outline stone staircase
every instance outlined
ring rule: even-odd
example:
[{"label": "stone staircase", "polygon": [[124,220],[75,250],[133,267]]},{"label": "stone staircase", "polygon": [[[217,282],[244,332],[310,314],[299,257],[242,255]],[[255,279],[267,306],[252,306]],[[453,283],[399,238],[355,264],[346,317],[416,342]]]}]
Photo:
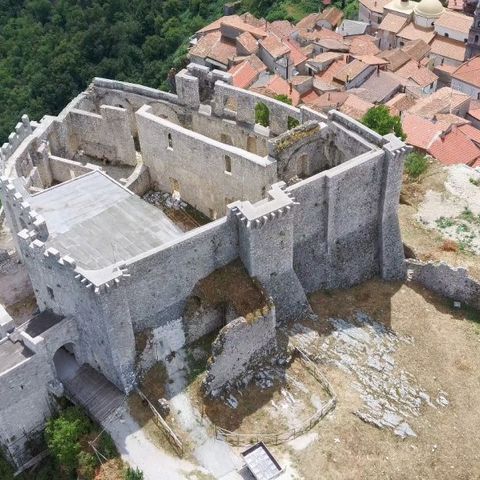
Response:
[{"label": "stone staircase", "polygon": [[72,378],[63,381],[67,397],[76,404],[84,408],[94,420],[101,424],[116,411],[122,406],[125,397],[123,393],[100,373],[87,365],[83,365]]}]

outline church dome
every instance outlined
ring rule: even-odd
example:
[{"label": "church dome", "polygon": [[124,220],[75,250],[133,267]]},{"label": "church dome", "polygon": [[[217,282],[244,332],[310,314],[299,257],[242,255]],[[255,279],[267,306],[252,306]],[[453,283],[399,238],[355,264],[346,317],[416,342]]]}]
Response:
[{"label": "church dome", "polygon": [[437,18],[443,14],[445,10],[443,6],[439,0],[422,0],[414,7],[415,14],[428,18]]}]

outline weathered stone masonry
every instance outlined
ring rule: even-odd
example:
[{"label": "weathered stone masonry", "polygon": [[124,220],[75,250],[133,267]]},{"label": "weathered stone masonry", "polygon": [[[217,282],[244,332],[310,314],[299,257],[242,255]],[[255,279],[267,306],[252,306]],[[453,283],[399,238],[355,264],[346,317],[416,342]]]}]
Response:
[{"label": "weathered stone masonry", "polygon": [[[154,330],[174,350],[194,338],[193,329],[185,328],[185,309],[197,283],[234,261],[241,261],[248,275],[256,279],[272,302],[272,310],[253,325],[241,317],[227,318],[221,336],[225,352],[234,351],[248,363],[259,350],[244,343],[257,327],[268,339],[272,324],[300,316],[309,309],[307,294],[315,290],[350,286],[377,275],[389,280],[403,278],[405,273],[397,210],[406,146],[393,136],[382,137],[335,110],[326,117],[305,107],[297,108],[232,86],[230,75],[192,65],[177,75],[177,95],[127,83],[95,78],[88,90],[74,99],[57,117],[45,116],[39,124],[24,121],[3,151],[0,191],[8,225],[16,236],[17,248],[29,272],[39,307],[64,319],[32,339],[24,332],[3,333],[0,349],[25,348],[25,356],[7,372],[0,372],[0,425],[0,445],[12,447],[16,423],[26,431],[34,431],[51,414],[50,392],[58,380],[53,361],[56,349],[72,343],[78,363],[88,363],[127,393],[136,383],[135,333]],[[214,221],[183,233],[164,215],[135,196],[151,188],[180,192],[181,197]],[[22,390],[22,401],[46,407],[29,409],[30,421],[21,423],[22,410],[14,405],[21,395],[9,387],[16,369],[35,379],[34,388]],[[270,109],[270,128],[255,125],[255,105],[261,101]],[[100,165],[130,167],[126,177],[115,183],[101,169]],[[52,200],[58,187],[69,200],[62,206]],[[217,322],[194,331],[212,334],[219,327]],[[301,125],[288,132],[288,117],[297,119]],[[95,181],[103,187],[97,191],[87,187]],[[228,379],[217,376],[216,390]],[[87,161],[77,161],[80,151]],[[217,348],[217,358],[226,356]]]}]

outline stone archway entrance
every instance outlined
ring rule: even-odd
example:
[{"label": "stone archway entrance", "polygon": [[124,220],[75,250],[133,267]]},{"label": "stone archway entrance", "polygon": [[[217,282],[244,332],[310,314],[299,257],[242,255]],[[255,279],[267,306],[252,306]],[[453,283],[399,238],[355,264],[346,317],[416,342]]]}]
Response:
[{"label": "stone archway entrance", "polygon": [[54,355],[53,361],[58,378],[63,383],[67,382],[76,376],[81,366],[78,362],[75,356],[73,343],[67,343],[58,349]]}]

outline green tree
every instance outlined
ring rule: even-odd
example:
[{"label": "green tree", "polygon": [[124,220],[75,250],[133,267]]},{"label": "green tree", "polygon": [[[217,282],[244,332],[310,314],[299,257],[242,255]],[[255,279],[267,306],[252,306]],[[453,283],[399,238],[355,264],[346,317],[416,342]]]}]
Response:
[{"label": "green tree", "polygon": [[92,425],[90,421],[82,411],[76,407],[69,407],[59,417],[49,420],[46,425],[45,434],[46,443],[52,455],[63,470],[68,474],[72,473],[78,468],[79,455],[81,451],[80,438],[91,431]]},{"label": "green tree", "polygon": [[87,480],[93,480],[95,476],[96,470],[98,466],[98,462],[96,457],[92,454],[84,451],[80,451],[78,455],[78,466],[77,470],[78,474],[82,479]]},{"label": "green tree", "polygon": [[363,124],[380,134],[382,136],[390,133],[394,133],[398,137],[404,140],[406,136],[403,131],[400,117],[398,116],[391,115],[389,109],[384,104],[370,108],[361,120]]},{"label": "green tree", "polygon": [[426,171],[428,167],[428,161],[425,155],[417,152],[411,152],[407,157],[405,161],[405,171],[412,179],[416,179]]},{"label": "green tree", "polygon": [[124,476],[124,480],[142,480],[144,479],[144,475],[142,471],[137,468],[134,469],[130,467],[128,467],[125,472]]}]

